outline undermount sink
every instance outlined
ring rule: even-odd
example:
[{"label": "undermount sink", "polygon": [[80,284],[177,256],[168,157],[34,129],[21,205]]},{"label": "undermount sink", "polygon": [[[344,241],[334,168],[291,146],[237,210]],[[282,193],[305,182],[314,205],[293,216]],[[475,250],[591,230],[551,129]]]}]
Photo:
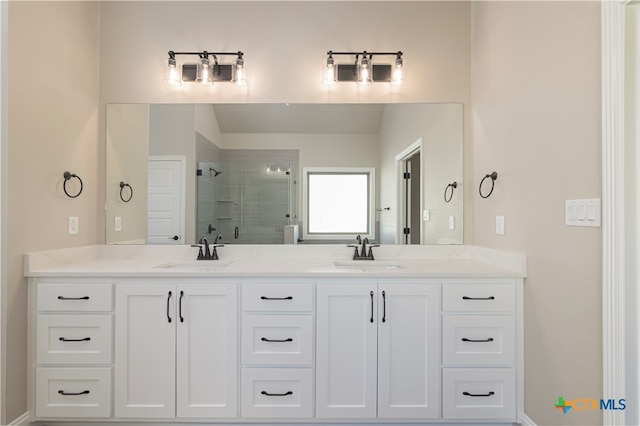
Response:
[{"label": "undermount sink", "polygon": [[341,269],[371,270],[398,269],[405,268],[402,264],[396,261],[360,260],[351,260],[349,261],[334,261],[334,267]]},{"label": "undermount sink", "polygon": [[214,271],[226,268],[228,266],[234,262],[232,261],[210,260],[187,260],[183,261],[168,262],[155,266],[154,268],[174,270],[191,271]]}]

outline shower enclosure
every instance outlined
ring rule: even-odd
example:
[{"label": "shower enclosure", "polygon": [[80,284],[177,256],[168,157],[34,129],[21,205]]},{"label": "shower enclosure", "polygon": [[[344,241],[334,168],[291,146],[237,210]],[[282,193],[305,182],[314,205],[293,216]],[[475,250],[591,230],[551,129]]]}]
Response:
[{"label": "shower enclosure", "polygon": [[220,162],[199,162],[198,166],[197,189],[197,237],[210,236],[210,243],[216,235],[221,234],[223,243],[252,244],[284,244],[284,226],[295,223],[296,217],[295,187],[297,180],[293,172],[297,169],[290,163]]}]

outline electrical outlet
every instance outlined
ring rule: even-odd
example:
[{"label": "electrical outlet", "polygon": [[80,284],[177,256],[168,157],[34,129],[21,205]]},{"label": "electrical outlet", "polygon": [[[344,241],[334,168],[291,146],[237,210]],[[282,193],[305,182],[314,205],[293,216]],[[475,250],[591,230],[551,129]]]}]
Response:
[{"label": "electrical outlet", "polygon": [[116,232],[120,232],[122,229],[122,220],[120,216],[116,216],[114,220],[114,231]]},{"label": "electrical outlet", "polygon": [[449,228],[450,230],[454,230],[455,228],[455,216],[449,216]]},{"label": "electrical outlet", "polygon": [[423,209],[423,221],[430,221],[430,211],[429,209],[425,209],[424,211]]},{"label": "electrical outlet", "polygon": [[496,216],[496,234],[499,235],[505,235],[505,220],[504,216]]},{"label": "electrical outlet", "polygon": [[68,219],[68,234],[71,235],[78,235],[79,231],[79,218],[77,217],[70,216]]}]

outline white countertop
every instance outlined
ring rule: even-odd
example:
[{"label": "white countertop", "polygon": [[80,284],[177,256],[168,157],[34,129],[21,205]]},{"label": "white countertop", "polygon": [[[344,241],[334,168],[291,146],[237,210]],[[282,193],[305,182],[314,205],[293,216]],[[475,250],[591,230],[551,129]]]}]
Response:
[{"label": "white countertop", "polygon": [[27,253],[24,258],[24,276],[29,277],[246,277],[392,277],[413,278],[436,277],[526,277],[526,256],[522,254],[491,249],[476,246],[454,245],[441,246],[385,245],[373,249],[376,260],[352,260],[353,249],[342,245],[306,245],[229,245],[217,249],[220,260],[196,260],[197,249],[189,246],[148,246],[100,245]]}]

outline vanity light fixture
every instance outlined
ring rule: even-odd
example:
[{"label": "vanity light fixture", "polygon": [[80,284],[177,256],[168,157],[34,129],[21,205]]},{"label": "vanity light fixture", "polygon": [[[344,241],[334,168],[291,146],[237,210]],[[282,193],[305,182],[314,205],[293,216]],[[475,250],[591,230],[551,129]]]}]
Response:
[{"label": "vanity light fixture", "polygon": [[[231,82],[238,86],[242,87],[247,86],[246,71],[244,61],[244,55],[242,51],[232,52],[209,52],[205,50],[201,52],[181,52],[169,51],[164,81],[169,84],[180,85],[184,82],[196,82],[206,86],[212,85],[216,82]],[[184,62],[179,64],[175,57],[179,55],[198,56],[197,62]],[[236,56],[235,62],[225,64],[218,61],[218,56],[232,56]]]},{"label": "vanity light fixture", "polygon": [[[324,71],[322,82],[325,85],[331,85],[341,81],[351,81],[356,82],[362,85],[366,85],[376,82],[388,82],[395,86],[404,83],[404,69],[403,54],[401,51],[393,52],[338,52],[328,51],[327,55],[326,67]],[[395,60],[393,64],[373,64],[373,56],[395,56]],[[356,56],[354,63],[336,64],[334,57],[338,55]]]}]

